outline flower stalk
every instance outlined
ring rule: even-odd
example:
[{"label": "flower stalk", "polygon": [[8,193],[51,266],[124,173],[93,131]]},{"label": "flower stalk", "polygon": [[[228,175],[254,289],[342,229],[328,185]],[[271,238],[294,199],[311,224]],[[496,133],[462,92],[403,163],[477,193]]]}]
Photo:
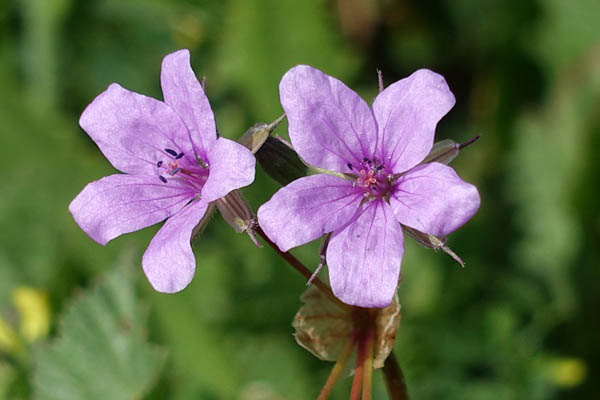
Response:
[{"label": "flower stalk", "polygon": [[403,374],[393,351],[392,351],[385,361],[383,369],[384,379],[390,400],[408,400],[408,394]]},{"label": "flower stalk", "polygon": [[[260,226],[256,225],[254,228],[255,233],[262,237],[265,242],[271,247],[291,266],[303,275],[307,280],[312,278],[313,273],[294,256],[290,253],[281,251],[277,245],[269,239]],[[338,299],[333,293],[330,288],[317,277],[313,277],[312,283],[322,291],[329,299],[342,308],[348,308],[349,306]]]},{"label": "flower stalk", "polygon": [[340,377],[350,357],[354,350],[355,342],[354,340],[348,340],[346,344],[342,353],[334,366],[323,387],[317,399],[318,400],[326,400]]}]

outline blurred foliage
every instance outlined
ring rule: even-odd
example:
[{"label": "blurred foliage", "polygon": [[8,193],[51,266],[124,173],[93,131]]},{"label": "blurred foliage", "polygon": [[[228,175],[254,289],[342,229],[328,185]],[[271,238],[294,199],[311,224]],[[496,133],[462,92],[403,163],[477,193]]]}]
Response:
[{"label": "blurred foliage", "polygon": [[162,363],[163,354],[144,340],[146,332],[145,323],[147,315],[143,310],[134,293],[134,282],[130,268],[121,267],[112,270],[100,285],[76,300],[66,311],[60,329],[59,337],[52,343],[41,348],[35,355],[35,398],[47,400],[110,399],[129,399],[140,398],[159,371]]},{"label": "blurred foliage", "polygon": [[[266,248],[258,249],[243,235],[237,235],[216,215],[195,247],[198,263],[197,277],[184,292],[169,296],[152,292],[140,268],[141,255],[157,226],[119,239],[102,248],[80,231],[66,210],[70,201],[86,183],[112,173],[111,167],[76,123],[81,110],[111,82],[160,99],[159,73],[162,56],[181,47],[190,48],[196,74],[206,77],[206,86],[221,134],[235,139],[256,121],[270,122],[281,114],[277,85],[284,71],[299,63],[311,64],[343,80],[370,101],[377,93],[376,67],[382,70],[386,85],[423,66],[443,73],[457,98],[457,106],[439,123],[437,137],[462,141],[480,133],[483,138],[452,162],[461,176],[481,188],[482,208],[473,220],[451,237],[449,244],[468,264],[460,271],[449,257],[407,242],[399,295],[404,315],[395,347],[413,399],[550,399],[595,398],[600,394],[600,324],[595,311],[600,301],[598,266],[600,233],[598,150],[600,146],[600,2],[592,0],[571,3],[558,0],[408,1],[331,0],[327,1],[243,0],[10,0],[0,2],[0,145],[5,149],[0,194],[0,333],[17,347],[0,346],[0,399],[31,399],[42,384],[48,397],[60,397],[67,386],[33,378],[36,361],[56,364],[57,372],[84,359],[79,376],[99,380],[102,360],[117,343],[120,327],[88,314],[89,329],[99,324],[112,339],[86,344],[84,335],[69,333],[68,318],[74,318],[77,293],[106,305],[124,298],[131,304],[147,304],[151,313],[148,322],[127,307],[137,332],[148,332],[150,342],[166,350],[165,367],[153,380],[135,379],[147,399],[314,399],[333,364],[319,361],[294,343],[291,325],[305,282]],[[21,313],[12,300],[18,287],[35,288],[49,294],[50,342],[26,340],[20,336]],[[118,270],[133,266],[136,290],[113,280],[113,292],[90,288],[119,259]],[[255,208],[268,199],[278,186],[259,171],[256,183],[243,193]],[[80,350],[59,362],[46,356],[69,334]],[[294,251],[309,267],[318,264],[317,243]],[[331,397],[346,399],[350,382],[346,378]],[[386,398],[380,375],[375,373],[375,398]],[[128,371],[121,376],[128,379],[143,371]],[[275,133],[285,136],[285,122]]]}]

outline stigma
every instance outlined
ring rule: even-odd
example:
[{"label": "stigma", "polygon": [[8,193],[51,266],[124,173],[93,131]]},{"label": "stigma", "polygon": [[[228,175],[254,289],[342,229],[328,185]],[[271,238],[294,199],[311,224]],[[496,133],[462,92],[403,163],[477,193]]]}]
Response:
[{"label": "stigma", "polygon": [[350,163],[347,164],[348,169],[357,173],[353,186],[360,188],[364,191],[365,197],[370,198],[378,198],[386,195],[389,191],[389,183],[387,178],[387,174],[383,165],[377,162],[375,158],[371,159],[366,157],[361,160],[358,166],[353,165]]}]

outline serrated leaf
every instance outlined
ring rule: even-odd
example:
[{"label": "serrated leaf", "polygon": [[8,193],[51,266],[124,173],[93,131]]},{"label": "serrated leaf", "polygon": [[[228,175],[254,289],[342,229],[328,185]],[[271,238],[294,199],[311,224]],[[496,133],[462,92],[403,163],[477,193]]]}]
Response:
[{"label": "serrated leaf", "polygon": [[116,268],[109,272],[101,284],[75,301],[66,313],[57,339],[36,352],[35,398],[41,400],[109,399],[114,400],[139,398],[149,387],[157,375],[162,364],[164,355],[158,348],[148,343],[145,337],[146,314],[135,295],[133,278],[125,268]]}]

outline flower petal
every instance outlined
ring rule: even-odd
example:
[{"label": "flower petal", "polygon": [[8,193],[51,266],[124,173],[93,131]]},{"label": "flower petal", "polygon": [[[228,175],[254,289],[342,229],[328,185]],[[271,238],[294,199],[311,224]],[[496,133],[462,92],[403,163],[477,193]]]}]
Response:
[{"label": "flower petal", "polygon": [[258,209],[258,220],[260,225],[269,238],[278,245],[281,250],[285,251],[313,240],[346,224],[356,213],[362,197],[362,193],[353,188],[349,181],[330,175],[314,175],[301,178],[282,188],[274,194],[272,198]]},{"label": "flower petal", "polygon": [[380,156],[388,162],[388,167],[395,172],[403,172],[416,165],[424,159],[432,148],[436,125],[441,118],[455,105],[455,98],[442,76],[426,69],[422,69],[415,72],[408,77],[392,84],[377,96],[373,104],[373,110],[380,131],[381,151]]},{"label": "flower petal", "polygon": [[196,261],[190,243],[193,230],[205,214],[208,206],[206,202],[199,200],[190,204],[167,220],[151,241],[143,256],[142,263],[144,271],[152,286],[159,292],[170,293],[181,291],[191,282],[195,271]]},{"label": "flower petal", "polygon": [[177,51],[168,55],[163,59],[161,73],[161,84],[165,102],[181,117],[189,131],[190,141],[194,144],[195,155],[206,161],[206,155],[217,139],[214,116],[207,98],[202,87],[190,65],[190,53],[187,49]]},{"label": "flower petal", "polygon": [[457,229],[473,216],[480,206],[480,199],[477,189],[472,185],[461,180],[452,168],[439,163],[429,163],[416,167],[399,178],[390,197],[390,204],[399,222],[422,232],[437,236],[444,236]]},{"label": "flower petal", "polygon": [[403,236],[400,224],[396,220],[388,204],[382,201],[377,200],[368,203],[357,218],[345,227],[334,232],[330,240],[326,255],[330,281],[333,292],[339,299],[348,304],[363,307],[385,307],[391,304],[397,286],[403,252]]},{"label": "flower petal", "polygon": [[255,171],[255,158],[248,149],[234,141],[220,137],[207,155],[210,171],[208,178],[202,190],[202,197],[205,202],[210,202],[218,199],[224,196],[233,190],[249,185],[254,181]]},{"label": "flower petal", "polygon": [[155,174],[156,165],[157,161],[170,157],[163,149],[170,149],[178,153],[194,154],[187,130],[183,122],[173,110],[163,102],[126,90],[119,85],[113,83],[102,93],[95,98],[82,114],[79,122],[81,126],[95,142],[105,156],[117,170],[131,174]]},{"label": "flower petal", "polygon": [[103,245],[122,234],[138,230],[162,221],[183,207],[194,195],[187,188],[173,184],[162,184],[157,177],[138,176],[117,174],[105,177],[97,181],[89,183],[70,204],[69,209],[78,225],[93,239]]},{"label": "flower petal", "polygon": [[279,86],[281,103],[286,113],[289,124],[289,133],[293,146],[300,156],[309,164],[331,170],[347,172],[347,163],[357,164],[365,157],[373,157],[377,141],[377,131],[372,112],[366,103],[352,90],[340,81],[310,66],[301,65],[293,68],[284,75]]}]

